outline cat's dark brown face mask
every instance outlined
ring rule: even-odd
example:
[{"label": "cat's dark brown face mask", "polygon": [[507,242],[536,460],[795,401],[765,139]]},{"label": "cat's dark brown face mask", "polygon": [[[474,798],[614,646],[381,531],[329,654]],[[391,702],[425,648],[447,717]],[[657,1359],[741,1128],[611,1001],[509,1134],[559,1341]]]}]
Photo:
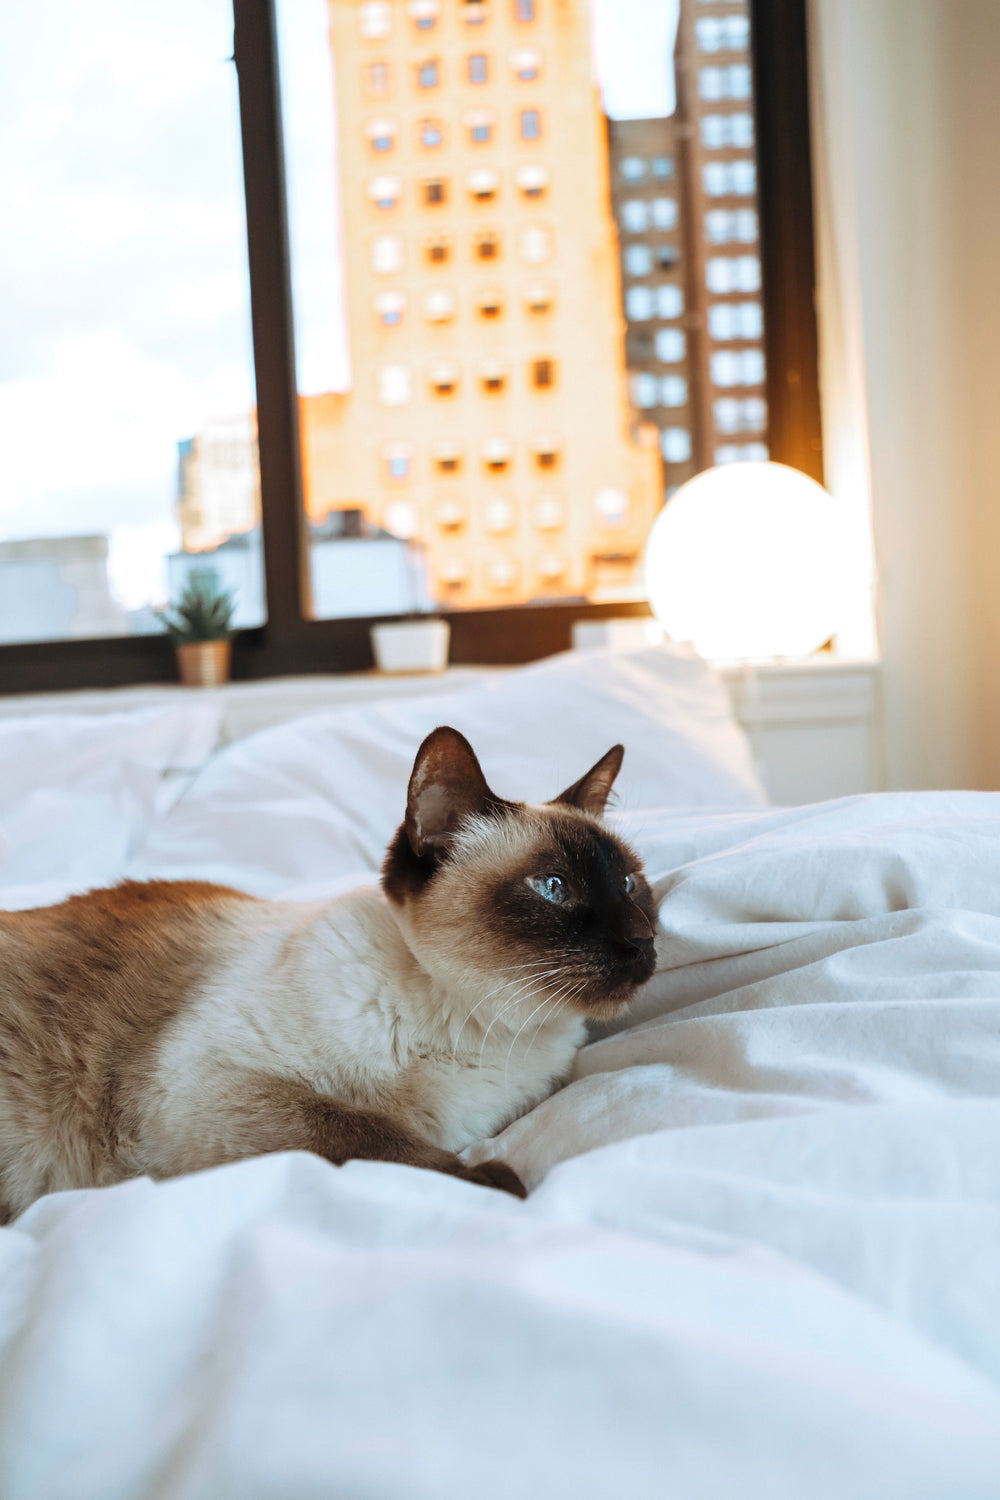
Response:
[{"label": "cat's dark brown face mask", "polygon": [[404,909],[415,948],[426,965],[446,965],[453,981],[463,968],[478,978],[506,975],[505,990],[521,984],[527,994],[562,1002],[594,1018],[607,1019],[619,1012],[655,969],[656,902],[636,854],[599,821],[625,752],[616,745],[579,780],[550,802],[535,806],[505,801],[490,790],[472,748],[457,730],[442,726],[426,738],[417,755],[409,787],[406,817],[388,850],[381,878],[388,898]]}]

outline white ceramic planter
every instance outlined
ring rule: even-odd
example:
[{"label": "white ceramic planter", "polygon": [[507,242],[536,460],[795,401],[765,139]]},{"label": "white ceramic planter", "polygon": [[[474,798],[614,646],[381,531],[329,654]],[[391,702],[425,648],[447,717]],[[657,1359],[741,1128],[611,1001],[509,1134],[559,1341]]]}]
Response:
[{"label": "white ceramic planter", "polygon": [[371,639],[376,665],[379,671],[392,674],[438,672],[444,671],[447,665],[451,626],[445,621],[434,618],[371,626]]}]

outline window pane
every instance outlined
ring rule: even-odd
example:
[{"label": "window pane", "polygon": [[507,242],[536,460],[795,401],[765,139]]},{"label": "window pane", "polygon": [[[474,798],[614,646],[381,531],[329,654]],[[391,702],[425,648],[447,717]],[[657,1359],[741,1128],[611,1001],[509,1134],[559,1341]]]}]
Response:
[{"label": "window pane", "polygon": [[[642,548],[667,490],[713,460],[716,448],[765,442],[766,419],[758,368],[760,259],[754,190],[749,50],[743,0],[726,0],[710,57],[695,44],[695,4],[681,3],[678,47],[693,83],[686,116],[679,119],[663,57],[672,7],[610,7],[615,46],[592,39],[587,7],[538,3],[516,33],[517,0],[495,0],[471,21],[466,7],[440,5],[430,38],[419,30],[412,3],[390,7],[391,31],[374,40],[359,37],[356,0],[278,0],[285,129],[293,194],[291,225],[305,496],[312,549],[312,612],[319,616],[489,607],[559,599],[608,600],[642,597]],[[364,92],[364,69],[376,60],[386,64],[389,96],[375,103]],[[722,398],[739,402],[738,426],[723,434],[714,422]],[[441,46],[433,95],[421,91],[420,69]],[[592,84],[594,62],[612,123],[607,129]],[[315,223],[325,202],[330,231],[322,240]],[[721,391],[713,377],[720,370],[735,386]],[[611,189],[597,201],[595,182]]]},{"label": "window pane", "polygon": [[128,5],[119,0],[34,0],[31,5],[5,7],[0,17],[0,187],[7,225],[0,262],[0,445],[4,469],[0,513],[0,642],[161,631],[157,614],[194,574],[235,591],[238,623],[255,624],[263,619],[255,408],[236,77],[232,62],[232,11],[228,0],[165,7]]}]

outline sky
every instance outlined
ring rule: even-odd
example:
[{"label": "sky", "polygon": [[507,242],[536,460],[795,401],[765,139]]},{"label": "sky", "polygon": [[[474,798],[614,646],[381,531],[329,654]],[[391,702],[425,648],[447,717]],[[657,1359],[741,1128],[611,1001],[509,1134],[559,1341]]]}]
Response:
[{"label": "sky", "polygon": [[[0,247],[0,540],[66,534],[109,533],[111,585],[122,603],[131,609],[165,596],[164,554],[176,548],[176,443],[212,419],[248,410],[254,401],[237,101],[230,0],[34,0],[0,7],[0,196],[6,220]],[[283,82],[288,147],[296,162],[289,188],[298,254],[295,277],[301,382],[305,390],[345,383],[333,198],[316,187],[329,181],[329,144],[310,122],[329,109],[329,75],[323,52],[323,0],[284,0],[280,7]],[[595,55],[606,109],[617,118],[668,113],[673,107],[670,63],[677,0],[594,0]]]}]

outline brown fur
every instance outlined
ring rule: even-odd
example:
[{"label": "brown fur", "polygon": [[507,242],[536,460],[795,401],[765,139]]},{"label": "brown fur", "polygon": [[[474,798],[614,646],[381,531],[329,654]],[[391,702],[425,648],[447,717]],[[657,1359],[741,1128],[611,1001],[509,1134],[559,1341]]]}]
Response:
[{"label": "brown fur", "polygon": [[[622,758],[618,746],[552,804],[530,808],[495,797],[470,746],[454,729],[431,734],[417,753],[404,822],[387,851],[380,896],[374,889],[313,906],[258,901],[236,890],[200,882],[128,882],[41,910],[0,914],[0,1223],[44,1192],[110,1184],[141,1173],[167,1176],[274,1151],[308,1149],[339,1165],[352,1158],[386,1160],[427,1168],[525,1196],[518,1177],[499,1161],[468,1167],[452,1148],[494,1132],[558,1086],[582,1034],[579,1015],[614,1015],[652,971],[653,900],[634,853],[597,822]],[[534,889],[547,872],[558,872],[568,894],[552,905]],[[510,1078],[514,1043],[537,1014],[542,1016]],[[497,1023],[502,1069],[482,1051]],[[524,1071],[529,1042],[535,1049],[530,1073]],[[492,1011],[474,1012],[496,995]]]}]

